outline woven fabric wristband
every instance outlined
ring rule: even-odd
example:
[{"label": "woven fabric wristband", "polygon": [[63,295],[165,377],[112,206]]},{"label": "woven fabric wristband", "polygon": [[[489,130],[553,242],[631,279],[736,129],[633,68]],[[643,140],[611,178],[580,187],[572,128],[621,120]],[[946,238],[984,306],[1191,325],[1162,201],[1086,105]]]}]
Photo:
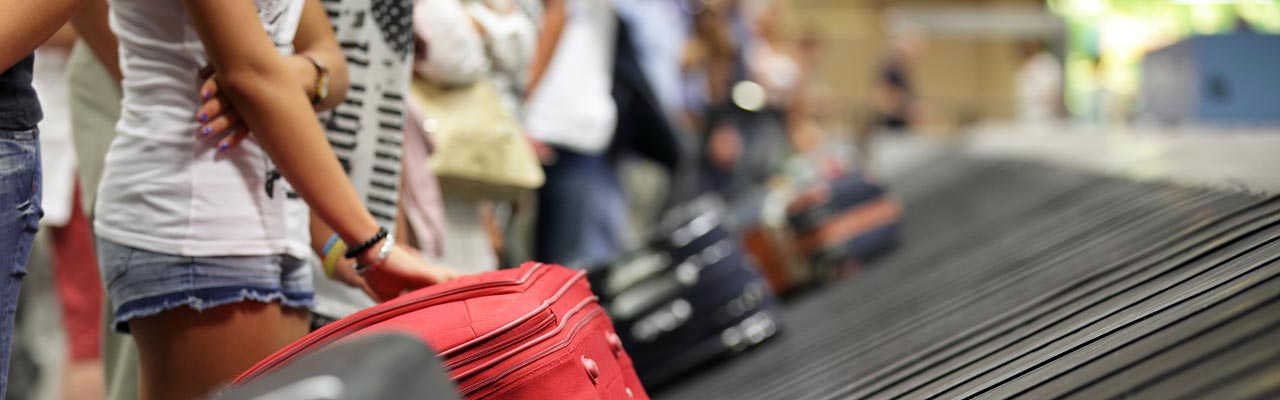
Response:
[{"label": "woven fabric wristband", "polygon": [[327,277],[334,278],[337,264],[342,258],[347,248],[345,242],[340,239],[335,233],[326,244],[323,251],[324,257],[322,264],[322,269]]}]

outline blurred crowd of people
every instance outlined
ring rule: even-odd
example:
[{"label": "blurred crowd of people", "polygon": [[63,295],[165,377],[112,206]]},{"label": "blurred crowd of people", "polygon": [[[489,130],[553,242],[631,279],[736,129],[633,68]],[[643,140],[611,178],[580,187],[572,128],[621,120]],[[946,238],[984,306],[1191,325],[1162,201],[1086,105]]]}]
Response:
[{"label": "blurred crowd of people", "polygon": [[[69,348],[63,398],[188,398],[207,394],[249,366],[316,327],[413,288],[518,264],[527,258],[585,269],[607,262],[623,251],[640,220],[636,207],[659,209],[710,192],[734,199],[763,184],[788,154],[818,148],[824,134],[815,120],[821,83],[815,71],[822,49],[816,38],[795,41],[785,33],[786,5],[772,0],[301,0],[213,1],[83,0],[58,0],[46,10],[16,9],[31,22],[66,26],[57,32],[29,24],[0,29],[0,36],[27,38],[3,49],[0,98],[21,100],[0,105],[0,173],[19,214],[3,216],[5,249],[5,349],[40,210],[52,263],[30,268],[53,268]],[[910,88],[894,60],[884,67],[886,125],[905,122]],[[660,177],[635,182],[619,171],[634,163],[657,165]],[[645,206],[628,202],[637,190],[666,193]],[[33,70],[44,118],[27,100]],[[43,42],[32,61],[25,47]],[[521,186],[531,171],[539,184]]]}]

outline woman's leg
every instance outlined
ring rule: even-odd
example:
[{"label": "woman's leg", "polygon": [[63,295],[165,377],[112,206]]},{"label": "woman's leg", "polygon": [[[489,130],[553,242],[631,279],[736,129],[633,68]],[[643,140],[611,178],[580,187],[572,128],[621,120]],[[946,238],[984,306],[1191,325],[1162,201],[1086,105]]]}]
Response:
[{"label": "woman's leg", "polygon": [[137,344],[140,360],[140,399],[195,399],[207,396],[259,361],[296,340],[307,333],[309,313],[303,309],[282,307],[279,303],[267,303],[245,301],[199,311],[186,307],[169,310],[154,316],[132,319],[128,324]]}]

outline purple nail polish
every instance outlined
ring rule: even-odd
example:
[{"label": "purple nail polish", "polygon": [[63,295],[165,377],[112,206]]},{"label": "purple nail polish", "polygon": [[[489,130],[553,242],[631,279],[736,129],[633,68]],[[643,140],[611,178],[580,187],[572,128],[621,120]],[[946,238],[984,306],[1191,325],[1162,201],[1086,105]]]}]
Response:
[{"label": "purple nail polish", "polygon": [[208,118],[207,113],[201,113],[199,117],[199,120],[202,122],[206,122]]},{"label": "purple nail polish", "polygon": [[202,129],[202,134],[206,136],[212,133],[212,128],[210,127],[206,127]]},{"label": "purple nail polish", "polygon": [[219,149],[220,151],[225,150],[229,147],[229,144],[227,143],[223,143],[219,145]]},{"label": "purple nail polish", "polygon": [[204,100],[208,100],[211,96],[211,93],[207,91],[203,92],[202,96]]}]

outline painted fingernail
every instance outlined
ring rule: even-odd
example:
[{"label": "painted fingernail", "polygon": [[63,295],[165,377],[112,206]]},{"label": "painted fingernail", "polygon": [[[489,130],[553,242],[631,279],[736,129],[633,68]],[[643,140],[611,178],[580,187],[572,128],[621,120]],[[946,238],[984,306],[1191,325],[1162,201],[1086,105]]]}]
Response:
[{"label": "painted fingernail", "polygon": [[207,136],[212,133],[212,128],[210,127],[205,127],[204,129],[203,127],[202,133],[203,135]]},{"label": "painted fingernail", "polygon": [[208,100],[211,96],[211,92],[207,91],[206,91],[202,93],[202,96],[204,100]]},{"label": "painted fingernail", "polygon": [[199,120],[202,122],[206,122],[208,118],[207,113],[201,113],[199,117]]},{"label": "painted fingernail", "polygon": [[228,149],[229,145],[228,143],[221,143],[219,146],[219,151]]}]

